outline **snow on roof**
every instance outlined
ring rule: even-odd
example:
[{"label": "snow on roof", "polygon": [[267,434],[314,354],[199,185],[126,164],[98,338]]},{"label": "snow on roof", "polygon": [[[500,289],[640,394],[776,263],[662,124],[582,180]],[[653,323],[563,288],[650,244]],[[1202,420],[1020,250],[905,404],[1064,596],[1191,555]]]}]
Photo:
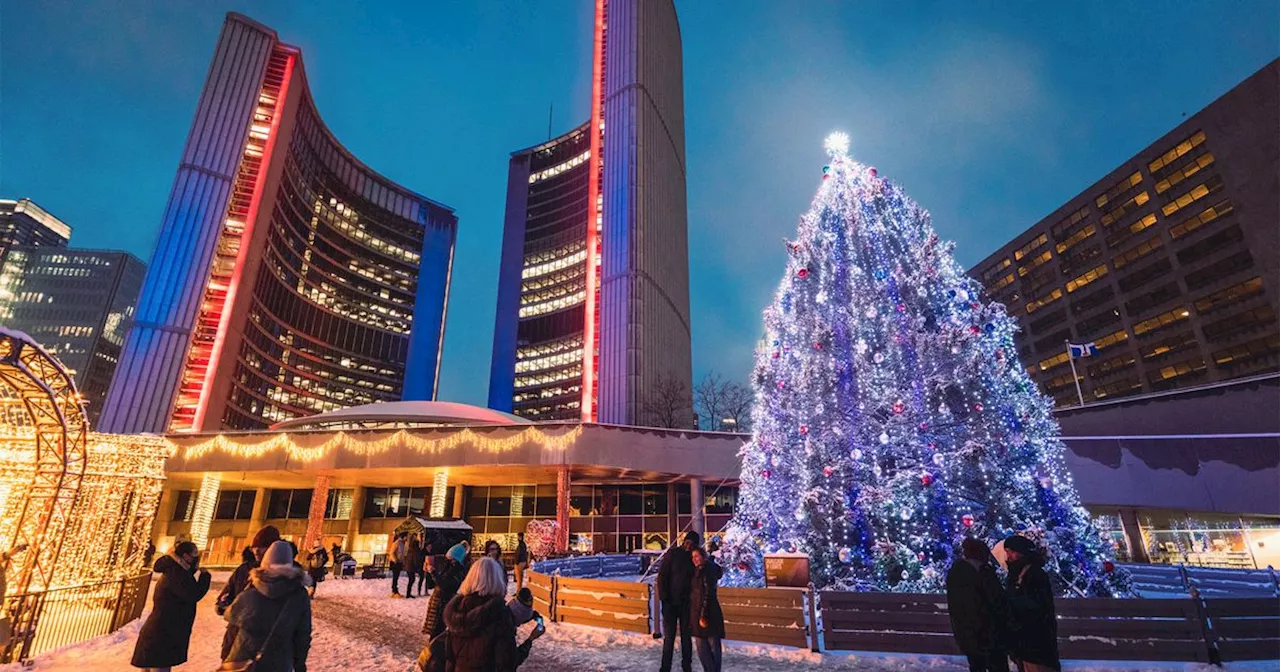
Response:
[{"label": "snow on roof", "polygon": [[395,401],[369,404],[340,409],[320,414],[286,420],[273,425],[272,429],[299,429],[337,424],[358,423],[456,425],[470,426],[499,425],[528,425],[532,423],[526,419],[496,410],[453,402],[423,401]]},{"label": "snow on roof", "polygon": [[473,527],[462,520],[435,520],[413,516],[409,517],[425,528],[432,529],[452,529],[457,530],[472,531]]}]

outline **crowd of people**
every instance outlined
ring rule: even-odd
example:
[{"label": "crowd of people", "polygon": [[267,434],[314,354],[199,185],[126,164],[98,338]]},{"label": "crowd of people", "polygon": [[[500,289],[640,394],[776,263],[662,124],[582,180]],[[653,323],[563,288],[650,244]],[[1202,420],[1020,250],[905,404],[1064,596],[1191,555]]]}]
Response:
[{"label": "crowd of people", "polygon": [[[417,663],[423,672],[514,671],[528,658],[534,641],[546,632],[542,617],[534,610],[532,593],[521,584],[530,557],[520,534],[514,558],[514,591],[510,591],[500,545],[491,539],[473,562],[468,542],[454,544],[437,557],[430,545],[409,534],[396,534],[388,554],[393,597],[429,596],[421,632],[428,638]],[[1003,542],[1008,572],[1003,586],[989,549],[980,539],[966,539],[946,578],[948,608],[955,641],[968,660],[971,672],[1008,672],[1011,658],[1020,672],[1060,670],[1052,585],[1037,547],[1026,537],[1013,536]],[[312,629],[312,600],[332,561],[335,575],[351,557],[334,544],[331,553],[319,544],[299,560],[298,549],[269,524],[258,531],[217,597],[214,610],[228,622],[220,651],[224,670],[264,672],[306,672]],[[704,672],[721,672],[725,620],[716,592],[723,572],[696,532],[689,532],[662,557],[656,581],[663,642],[660,671],[670,672],[678,640],[683,672],[690,672],[695,651]],[[200,566],[200,551],[191,541],[182,541],[155,562],[156,583],[152,610],[141,628],[132,659],[133,666],[158,672],[186,662],[197,604],[210,590],[211,574]],[[517,645],[517,628],[529,622],[537,622],[528,639]],[[400,574],[409,576],[403,595],[400,591]]]}]

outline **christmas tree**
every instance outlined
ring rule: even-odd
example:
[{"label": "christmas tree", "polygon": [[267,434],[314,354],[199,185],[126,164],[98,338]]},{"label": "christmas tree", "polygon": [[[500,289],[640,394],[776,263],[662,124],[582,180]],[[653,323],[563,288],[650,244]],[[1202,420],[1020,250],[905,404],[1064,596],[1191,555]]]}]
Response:
[{"label": "christmas tree", "polygon": [[812,579],[819,588],[939,592],[959,543],[969,535],[993,544],[1016,532],[1039,543],[1064,593],[1107,596],[1127,592],[1126,577],[1114,570],[1109,548],[1083,509],[1063,460],[1064,448],[1050,406],[1019,363],[1013,341],[1016,323],[999,303],[984,303],[979,285],[968,277],[930,225],[930,216],[893,183],[847,156],[848,137],[837,133],[826,140],[830,161],[810,210],[800,219],[796,240],[787,242],[789,265],[772,304],[764,313],[766,335],[756,353],[753,439],[744,449],[738,508],[721,555],[734,584],[759,583],[763,552],[798,552],[810,555]]}]

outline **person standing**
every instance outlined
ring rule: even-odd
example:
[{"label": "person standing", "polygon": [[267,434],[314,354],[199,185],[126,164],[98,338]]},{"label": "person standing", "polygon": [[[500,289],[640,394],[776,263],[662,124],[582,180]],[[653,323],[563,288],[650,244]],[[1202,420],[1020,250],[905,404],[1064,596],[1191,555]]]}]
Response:
[{"label": "person standing", "polygon": [[960,557],[954,561],[946,577],[948,611],[955,641],[968,660],[970,672],[1009,672],[1008,657],[1004,642],[1004,630],[1007,613],[1006,599],[997,574],[990,561],[990,552],[985,543],[976,538],[966,538],[962,544]]},{"label": "person standing", "polygon": [[412,535],[409,539],[404,564],[405,571],[408,577],[408,580],[405,593],[405,598],[413,598],[414,585],[419,582],[422,572],[422,550],[417,535]]},{"label": "person standing", "polygon": [[700,545],[700,537],[695,531],[689,531],[685,536],[681,545],[671,547],[662,559],[657,579],[663,628],[663,647],[660,672],[670,672],[674,654],[675,639],[678,633],[680,639],[682,671],[688,672],[692,671],[692,633],[689,620],[689,602],[695,568],[692,559],[692,550]]},{"label": "person standing", "polygon": [[448,550],[443,560],[436,569],[434,577],[435,587],[431,593],[423,626],[422,633],[434,638],[444,630],[445,624],[443,617],[444,608],[455,596],[467,574],[463,564],[466,560],[467,550],[463,544],[456,544]]},{"label": "person standing", "polygon": [[307,572],[312,580],[312,584],[309,589],[309,593],[313,598],[319,583],[325,580],[325,576],[328,568],[329,560],[328,554],[321,543],[318,540],[308,557]]},{"label": "person standing", "polygon": [[[256,532],[250,544],[250,553],[246,556],[242,555],[242,564],[235,569],[217,598],[214,611],[220,616],[224,616],[226,611],[236,599],[249,585],[251,571],[256,568],[267,549],[280,539],[280,534],[276,526],[266,525]],[[228,624],[221,646],[221,658],[226,659],[237,633],[234,625]]]},{"label": "person standing", "polygon": [[304,571],[294,563],[290,547],[286,542],[280,541],[271,545],[264,555],[259,566],[251,572],[250,586],[236,598],[226,616],[228,622],[236,627],[237,635],[230,651],[223,659],[225,663],[243,663],[254,660],[253,672],[306,672],[306,663],[311,642],[312,622],[311,601],[303,582]]},{"label": "person standing", "polygon": [[332,572],[336,578],[342,576],[342,549],[339,543],[334,543],[331,547],[331,553],[330,557],[333,567]]},{"label": "person standing", "polygon": [[142,563],[144,567],[151,567],[156,551],[156,547],[153,540],[149,540],[145,550]]},{"label": "person standing", "polygon": [[392,574],[392,598],[398,598],[402,597],[398,589],[400,575],[403,569],[403,564],[407,551],[406,532],[397,532],[388,554],[389,567]]},{"label": "person standing", "polygon": [[528,550],[523,531],[517,534],[517,544],[515,552],[514,579],[517,591],[523,588],[523,578],[524,572],[527,568],[529,559]]},{"label": "person standing", "polygon": [[689,605],[689,620],[703,672],[722,672],[722,641],[725,636],[725,626],[723,614],[718,598],[717,585],[724,571],[706,550],[695,546],[690,553],[695,570],[691,585]]},{"label": "person standing", "polygon": [[1010,652],[1021,672],[1060,671],[1056,615],[1052,585],[1043,567],[1045,560],[1034,543],[1025,537],[1014,535],[1004,541],[1008,570],[1006,589],[1009,607]]},{"label": "person standing", "polygon": [[444,619],[448,629],[448,669],[501,672],[513,672],[519,664],[514,619],[505,602],[506,579],[505,571],[497,561],[487,555],[472,566],[459,589],[457,598],[449,602],[444,611]]},{"label": "person standing", "polygon": [[172,553],[160,557],[155,563],[154,572],[161,575],[153,591],[153,608],[140,631],[131,660],[132,666],[158,672],[167,672],[171,667],[187,662],[188,648],[196,613],[197,602],[207,594],[211,579],[209,571],[199,568],[199,550],[193,542],[185,541],[177,544]]}]

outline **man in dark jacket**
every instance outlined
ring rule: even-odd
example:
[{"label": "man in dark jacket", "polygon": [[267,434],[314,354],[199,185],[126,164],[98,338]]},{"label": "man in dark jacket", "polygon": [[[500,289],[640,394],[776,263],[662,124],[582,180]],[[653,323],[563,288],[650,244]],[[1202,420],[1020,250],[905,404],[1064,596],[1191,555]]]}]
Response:
[{"label": "man in dark jacket", "polygon": [[953,562],[946,579],[948,609],[954,637],[959,648],[968,658],[970,672],[1008,672],[1008,659],[1003,640],[1004,623],[1008,617],[1004,592],[994,568],[990,562],[990,552],[985,543],[975,538],[966,538],[961,546],[962,556]]},{"label": "man in dark jacket", "polygon": [[662,559],[657,579],[663,627],[663,646],[661,672],[671,672],[677,627],[680,639],[682,668],[684,672],[691,672],[693,655],[691,626],[688,611],[694,568],[691,555],[692,549],[699,546],[700,538],[696,532],[690,531],[685,536],[681,546],[670,548]]},{"label": "man in dark jacket", "polygon": [[523,587],[523,577],[525,569],[527,569],[529,559],[528,548],[524,538],[524,532],[517,532],[517,544],[515,554],[514,579],[517,591]]},{"label": "man in dark jacket", "polygon": [[1009,566],[1006,589],[1010,612],[1010,651],[1021,672],[1037,672],[1060,669],[1057,635],[1056,615],[1052,585],[1043,567],[1045,560],[1034,543],[1025,537],[1014,535],[1003,541]]},{"label": "man in dark jacket", "polygon": [[197,602],[207,594],[211,578],[209,572],[199,568],[199,553],[195,544],[188,540],[177,544],[171,554],[161,556],[155,563],[154,572],[161,575],[153,591],[153,609],[140,630],[131,662],[134,667],[166,669],[187,662],[189,641],[196,614]]},{"label": "man in dark jacket", "polygon": [[[216,614],[222,616],[239,595],[249,586],[250,572],[257,567],[266,550],[275,542],[280,540],[280,533],[276,527],[267,524],[254,535],[251,545],[253,560],[246,558],[233,572],[217,599],[215,606]],[[226,659],[237,633],[235,625],[229,624],[223,638],[221,650],[221,659]]]},{"label": "man in dark jacket", "polygon": [[233,603],[226,616],[228,622],[238,630],[232,647],[224,662],[241,662],[257,659],[254,672],[306,672],[306,663],[310,647],[312,626],[311,601],[303,581],[304,572],[294,561],[291,547],[285,542],[276,542],[265,552],[259,567],[251,572],[250,585]]},{"label": "man in dark jacket", "polygon": [[444,559],[435,570],[434,577],[435,587],[430,596],[422,632],[433,638],[445,629],[443,614],[445,607],[457,593],[466,575],[466,570],[462,563],[466,560],[467,550],[461,543],[450,548]]}]

